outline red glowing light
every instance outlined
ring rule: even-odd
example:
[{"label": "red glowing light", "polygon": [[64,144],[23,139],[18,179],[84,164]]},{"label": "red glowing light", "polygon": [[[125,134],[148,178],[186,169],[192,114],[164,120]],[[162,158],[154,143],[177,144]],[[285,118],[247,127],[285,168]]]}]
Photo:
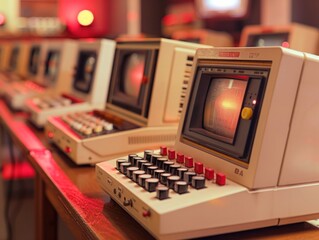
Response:
[{"label": "red glowing light", "polygon": [[178,17],[176,15],[172,14],[168,15],[167,15],[163,17],[163,24],[167,26],[171,26],[177,24],[178,24]]},{"label": "red glowing light", "polygon": [[225,109],[233,110],[238,108],[238,106],[237,102],[233,101],[229,101],[227,98],[225,101],[224,99],[221,103],[221,106]]},{"label": "red glowing light", "polygon": [[71,153],[72,151],[70,147],[65,147],[65,152],[67,153]]},{"label": "red glowing light", "polygon": [[54,133],[52,132],[48,132],[48,138],[52,139],[54,137]]},{"label": "red glowing light", "polygon": [[144,63],[141,63],[135,66],[135,67],[131,69],[130,76],[131,81],[132,85],[133,86],[130,86],[134,88],[134,92],[136,92],[138,93],[143,80],[144,68]]},{"label": "red glowing light", "polygon": [[92,24],[94,20],[94,16],[92,12],[89,10],[83,10],[79,12],[77,16],[78,23],[83,26],[88,26]]},{"label": "red glowing light", "polygon": [[182,23],[190,23],[194,21],[194,14],[192,13],[184,13],[181,18],[182,18]]},{"label": "red glowing light", "polygon": [[282,47],[289,48],[290,46],[289,42],[285,41],[283,42],[282,43]]},{"label": "red glowing light", "polygon": [[127,59],[126,64],[124,72],[125,70],[124,87],[124,93],[125,93],[130,96],[137,98],[139,95],[141,85],[148,81],[148,80],[149,79],[144,77],[144,70],[145,62],[146,60],[144,55],[138,54],[133,54]]},{"label": "red glowing light", "polygon": [[132,69],[130,73],[130,77],[133,81],[135,86],[140,86],[141,82],[142,78],[143,80],[144,64],[142,63],[138,65],[137,65]]},{"label": "red glowing light", "polygon": [[24,161],[22,162],[17,163],[13,164],[9,163],[4,163],[3,165],[2,174],[2,178],[6,180],[13,179],[26,179],[33,178],[35,174],[35,173],[33,169],[28,162]]},{"label": "red glowing light", "polygon": [[4,15],[0,13],[0,26],[4,25],[6,21],[6,19]]}]

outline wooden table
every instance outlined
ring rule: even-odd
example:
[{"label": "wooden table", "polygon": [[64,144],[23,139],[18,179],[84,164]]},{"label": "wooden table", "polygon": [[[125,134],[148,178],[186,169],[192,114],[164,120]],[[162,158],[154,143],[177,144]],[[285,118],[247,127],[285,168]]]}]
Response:
[{"label": "wooden table", "polygon": [[[11,134],[16,144],[25,151],[31,164],[36,171],[35,185],[36,207],[36,233],[37,239],[44,239],[48,240],[57,238],[57,213],[65,221],[71,231],[77,239],[152,239],[151,235],[117,204],[111,200],[109,195],[102,191],[95,179],[95,174],[94,167],[90,166],[77,166],[65,155],[54,146],[49,143],[46,139],[43,132],[35,128],[27,123],[24,115],[13,113],[9,111],[4,103],[0,101],[0,122]],[[204,239],[222,240],[241,239],[255,239],[298,240],[302,239],[313,240],[319,239],[319,229],[306,221],[301,223],[275,227],[271,227],[216,236],[208,237]]]}]

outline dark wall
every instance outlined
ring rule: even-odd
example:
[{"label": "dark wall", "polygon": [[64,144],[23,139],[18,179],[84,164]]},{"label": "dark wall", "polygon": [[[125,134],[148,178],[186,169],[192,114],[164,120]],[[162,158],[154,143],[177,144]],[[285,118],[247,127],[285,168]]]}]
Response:
[{"label": "dark wall", "polygon": [[292,0],[292,22],[296,22],[319,28],[319,1],[317,0]]},{"label": "dark wall", "polygon": [[141,0],[141,32],[151,36],[157,36],[157,37],[162,35],[162,30],[161,23],[162,19],[165,14],[166,6],[166,0]]}]

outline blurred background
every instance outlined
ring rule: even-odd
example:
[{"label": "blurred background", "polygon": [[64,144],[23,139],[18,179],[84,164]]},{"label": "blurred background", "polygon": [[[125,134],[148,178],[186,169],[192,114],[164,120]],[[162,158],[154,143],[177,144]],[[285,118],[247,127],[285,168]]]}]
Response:
[{"label": "blurred background", "polygon": [[79,0],[75,1],[69,0],[0,0],[0,24],[1,34],[34,34],[43,36],[84,37],[107,37],[112,38],[122,35],[138,35],[170,37],[175,31],[189,29],[202,29],[226,32],[232,36],[235,44],[239,41],[241,31],[247,25],[271,25],[288,24],[292,22],[297,22],[318,28],[319,22],[319,17],[316,11],[319,6],[319,2],[314,0],[247,0],[243,1],[230,0],[226,1],[196,0],[118,0],[114,1],[108,0]]}]

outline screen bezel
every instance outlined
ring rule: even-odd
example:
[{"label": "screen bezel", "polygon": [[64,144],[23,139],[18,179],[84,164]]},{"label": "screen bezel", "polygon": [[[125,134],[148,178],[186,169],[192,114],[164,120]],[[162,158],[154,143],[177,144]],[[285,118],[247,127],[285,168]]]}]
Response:
[{"label": "screen bezel", "polygon": [[[127,49],[124,48],[116,50],[115,57],[112,74],[110,87],[107,102],[115,106],[146,118],[148,117],[149,107],[152,91],[158,54],[158,50],[154,49]],[[121,79],[122,79],[124,63],[125,59],[132,54],[141,54],[145,55],[145,63],[143,77],[146,81],[142,84],[140,90],[139,95],[136,102],[134,97],[129,96],[120,91]]]},{"label": "screen bezel", "polygon": [[[217,67],[209,66],[210,67],[199,66],[196,71],[195,80],[192,86],[189,103],[186,111],[184,123],[182,129],[181,141],[185,139],[194,143],[197,147],[201,146],[213,154],[223,155],[225,159],[232,158],[236,159],[244,163],[249,163],[249,159],[252,147],[262,102],[269,73],[269,69],[265,69],[256,71],[248,68],[227,68],[216,66]],[[242,107],[248,107],[252,108],[254,113],[252,118],[249,120],[245,120],[239,117],[238,123],[234,138],[233,143],[228,143],[217,137],[215,137],[203,127],[204,108],[208,92],[208,87],[214,79],[226,78],[230,78],[248,81],[243,101]],[[253,100],[257,100],[254,105]]]},{"label": "screen bezel", "polygon": [[[78,59],[74,76],[73,83],[73,88],[78,91],[83,93],[87,94],[91,91],[94,80],[95,73],[98,59],[98,55],[96,51],[94,50],[80,50],[78,55]],[[84,73],[83,70],[85,66],[85,61],[82,60],[84,59],[88,59],[86,58],[91,56],[92,56],[96,59],[95,60],[93,68],[92,75],[89,82],[85,85],[87,86],[82,86],[81,83],[84,80],[80,78],[81,73]]]}]

